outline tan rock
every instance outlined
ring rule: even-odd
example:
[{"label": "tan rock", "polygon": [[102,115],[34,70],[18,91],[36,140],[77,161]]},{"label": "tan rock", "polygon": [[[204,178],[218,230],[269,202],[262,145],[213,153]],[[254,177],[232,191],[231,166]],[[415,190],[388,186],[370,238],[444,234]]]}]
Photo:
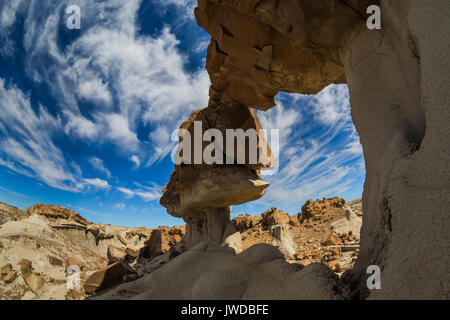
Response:
[{"label": "tan rock", "polygon": [[338,236],[334,235],[329,235],[326,240],[322,242],[322,245],[326,246],[337,245],[341,243],[341,239]]},{"label": "tan rock", "polygon": [[182,237],[186,232],[186,228],[174,227],[170,228],[166,227],[159,227],[153,230],[149,239],[145,243],[144,248],[141,249],[140,256],[147,258],[152,258],[160,255],[167,252],[173,248],[180,240],[181,242]]},{"label": "tan rock", "polygon": [[127,245],[127,241],[125,239],[122,234],[118,233],[119,234],[116,234],[117,239],[124,245],[126,246]]},{"label": "tan rock", "polygon": [[316,201],[308,200],[302,207],[301,212],[298,213],[298,220],[301,222],[324,214],[327,208],[343,208],[345,205],[345,200],[335,197],[336,198],[317,200]]},{"label": "tan rock", "polygon": [[0,271],[2,276],[5,275],[9,274],[12,270],[13,272],[13,267],[11,263],[9,263],[7,264],[2,267]]},{"label": "tan rock", "polygon": [[26,259],[22,259],[19,263],[19,265],[21,269],[22,274],[26,274],[32,272],[32,262],[30,260]]},{"label": "tan rock", "polygon": [[65,262],[65,266],[66,270],[69,266],[77,266],[81,269],[83,269],[85,265],[83,261],[78,258],[74,257],[68,257]]},{"label": "tan rock", "polygon": [[98,271],[93,274],[85,281],[84,286],[84,291],[87,293],[92,293],[96,291],[105,289],[113,286],[121,282],[125,275],[135,273],[135,271],[124,262],[117,262],[111,265],[110,265],[103,269]]},{"label": "tan rock", "polygon": [[90,223],[77,213],[75,211],[62,207],[54,205],[49,205],[37,204],[28,208],[27,211],[29,214],[36,215],[41,215],[46,217],[51,220],[64,219],[68,220],[72,220],[85,226]]},{"label": "tan rock", "polygon": [[124,260],[126,255],[127,254],[125,249],[113,246],[114,245],[109,245],[107,249],[107,257],[110,265],[111,264],[120,261]]},{"label": "tan rock", "polygon": [[23,278],[28,287],[35,293],[37,293],[40,288],[42,287],[45,282],[44,278],[41,276],[37,274],[32,273],[28,273],[24,275],[23,274]]},{"label": "tan rock", "polygon": [[22,286],[20,286],[19,289],[19,296],[20,298],[24,296],[27,291],[27,288],[26,288]]},{"label": "tan rock", "polygon": [[141,248],[133,246],[129,247],[128,246],[125,250],[127,258],[135,259],[139,256]]},{"label": "tan rock", "polygon": [[6,284],[12,283],[17,277],[17,275],[16,271],[10,271],[9,273],[3,276],[3,280],[4,280]]},{"label": "tan rock", "polygon": [[299,219],[298,221],[298,216],[290,216],[289,226],[290,225],[295,227],[299,227],[301,225]]}]

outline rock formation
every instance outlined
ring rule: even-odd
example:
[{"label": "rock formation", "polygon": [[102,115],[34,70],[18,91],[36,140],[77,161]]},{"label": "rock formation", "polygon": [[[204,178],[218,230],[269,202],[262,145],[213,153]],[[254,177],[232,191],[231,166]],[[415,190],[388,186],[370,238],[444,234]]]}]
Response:
[{"label": "rock formation", "polygon": [[[221,129],[225,126],[258,125],[251,108],[266,110],[274,106],[274,96],[280,91],[305,94],[317,93],[331,83],[347,83],[349,87],[353,119],[363,147],[367,170],[363,200],[364,220],[360,255],[355,266],[345,277],[351,284],[353,298],[448,298],[449,284],[448,238],[449,232],[450,182],[449,159],[450,117],[448,84],[450,79],[449,30],[450,3],[445,0],[404,0],[400,1],[374,0],[353,1],[269,0],[199,0],[195,13],[198,22],[212,37],[208,50],[206,67],[211,78],[210,101],[207,108],[194,114],[182,127],[189,130],[195,118],[211,127]],[[262,196],[267,185],[259,179],[258,169],[244,166],[203,166],[188,165],[176,167],[161,201],[170,214],[184,218],[188,224],[188,240],[193,244],[205,239],[220,243],[227,224],[231,205],[253,200]],[[369,292],[366,286],[366,270],[369,265],[379,265],[382,270],[383,289]],[[382,14],[382,29],[371,30],[366,27],[366,8],[372,4],[380,5]]]},{"label": "rock formation", "polygon": [[[153,238],[153,245],[160,248],[158,254],[162,254],[172,249],[181,239],[184,233],[184,228],[176,227],[161,227],[154,229],[123,227],[91,223],[72,210],[60,206],[36,204],[25,211],[1,203],[0,215],[3,219],[0,228],[0,299],[69,299],[76,300],[83,299],[94,291],[105,289],[122,282],[136,280],[137,274],[132,268],[139,259],[139,255],[147,246],[148,239]],[[67,291],[66,283],[70,272],[80,270],[80,288]],[[162,233],[164,237],[159,237],[159,241],[152,235]]]},{"label": "rock formation", "polygon": [[341,299],[346,297],[347,286],[336,278],[354,265],[359,245],[358,235],[361,224],[350,224],[347,233],[338,233],[332,228],[335,223],[343,224],[347,219],[346,215],[347,207],[338,207],[331,205],[336,199],[327,199],[307,202],[315,206],[321,205],[323,210],[314,221],[291,223],[298,216],[291,216],[275,207],[259,216],[241,215],[232,220],[232,225],[237,227],[240,232],[228,225],[225,235],[228,241],[220,245],[211,241],[204,241],[187,250],[182,250],[174,254],[174,249],[156,258],[144,259],[134,267],[142,267],[143,275],[138,280],[122,284],[89,299],[239,299]]},{"label": "rock formation", "polygon": [[[190,164],[183,163],[176,166],[169,183],[165,186],[160,203],[167,208],[168,213],[176,217],[183,218],[187,224],[187,234],[184,240],[188,248],[202,241],[208,240],[220,243],[224,241],[224,233],[230,222],[231,206],[240,204],[258,199],[263,195],[269,184],[261,180],[259,170],[265,168],[270,168],[273,164],[273,159],[270,149],[267,145],[264,138],[258,131],[262,128],[258,118],[254,111],[246,106],[229,101],[222,100],[219,105],[211,102],[207,108],[194,112],[189,119],[180,126],[180,142],[187,138],[186,131],[190,137],[195,137],[195,122],[201,123],[201,138],[205,131],[212,128],[220,131],[225,138],[227,129],[254,129],[258,134],[256,143],[259,148],[266,150],[253,165],[249,160],[249,144],[246,145],[244,164],[237,164],[237,159],[235,164],[226,164],[231,152],[237,157],[237,142],[232,151],[224,147],[223,152],[220,156],[224,164],[207,164],[203,162],[196,164],[194,160],[199,155],[194,152],[194,141],[191,145],[191,156],[188,160]],[[208,145],[204,142],[201,148],[202,155]],[[181,149],[181,153],[186,151]]]}]

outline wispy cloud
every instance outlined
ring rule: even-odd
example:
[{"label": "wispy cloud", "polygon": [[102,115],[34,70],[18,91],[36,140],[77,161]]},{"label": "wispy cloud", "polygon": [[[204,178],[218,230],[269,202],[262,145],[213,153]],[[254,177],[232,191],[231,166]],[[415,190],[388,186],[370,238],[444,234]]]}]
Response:
[{"label": "wispy cloud", "polygon": [[103,189],[110,189],[110,187],[109,183],[105,180],[104,180],[97,178],[93,178],[95,179],[83,179],[83,181],[86,185],[96,187],[94,188]]},{"label": "wispy cloud", "polygon": [[103,160],[97,157],[91,157],[89,160],[89,162],[94,168],[100,172],[105,174],[107,178],[109,178],[111,177],[111,173],[105,166]]},{"label": "wispy cloud", "polygon": [[345,85],[331,85],[315,96],[288,95],[284,94],[279,98],[278,105],[265,113],[259,113],[264,128],[280,129],[280,170],[273,176],[265,177],[271,184],[265,197],[255,203],[266,206],[275,205],[289,206],[295,204],[299,204],[312,197],[331,196],[343,193],[351,187],[352,183],[363,175],[365,171],[362,152],[357,134],[351,119],[348,90]]},{"label": "wispy cloud", "polygon": [[[58,104],[57,108],[47,109],[42,105],[35,114],[27,96],[14,86],[7,89],[3,80],[0,88],[3,99],[0,104],[2,110],[0,129],[4,134],[0,163],[14,170],[37,178],[53,187],[71,191],[80,191],[89,181],[83,180],[82,173],[72,167],[74,161],[54,144],[52,136],[64,134],[73,140],[115,146],[115,153],[132,160],[136,167],[149,166],[167,156],[173,148],[169,134],[195,109],[206,106],[208,98],[209,78],[205,69],[190,73],[185,70],[185,58],[178,48],[179,41],[167,26],[159,34],[148,36],[139,33],[137,14],[141,4],[140,0],[91,1],[85,0],[48,2],[32,0],[26,2],[16,1],[0,4],[1,27],[0,45],[6,46],[10,41],[8,30],[14,24],[19,13],[25,18],[22,44],[16,44],[24,47],[25,74],[36,83],[45,84]],[[74,38],[65,26],[64,10],[68,4],[76,4],[81,7],[82,29]],[[172,5],[188,14],[195,5],[195,1],[160,2],[161,6]],[[110,177],[109,170],[100,165],[91,163],[96,169]],[[60,40],[61,34],[73,39],[63,46]],[[147,199],[153,198],[149,193],[141,193],[141,197]],[[0,55],[6,55],[11,52],[0,49]],[[89,109],[82,109],[84,104],[89,104]],[[25,127],[21,128],[23,114]],[[16,122],[13,128],[11,118]]]},{"label": "wispy cloud", "polygon": [[16,197],[23,198],[25,199],[28,198],[27,196],[21,193],[15,192],[8,189],[0,186],[0,190],[1,190],[7,193]]},{"label": "wispy cloud", "polygon": [[139,183],[135,182],[135,183],[139,188],[134,189],[130,189],[121,187],[118,187],[117,190],[122,193],[127,197],[125,198],[131,198],[135,196],[139,197],[143,200],[147,202],[157,200],[161,197],[162,193],[162,187],[154,183],[151,183],[151,186],[145,186]]}]

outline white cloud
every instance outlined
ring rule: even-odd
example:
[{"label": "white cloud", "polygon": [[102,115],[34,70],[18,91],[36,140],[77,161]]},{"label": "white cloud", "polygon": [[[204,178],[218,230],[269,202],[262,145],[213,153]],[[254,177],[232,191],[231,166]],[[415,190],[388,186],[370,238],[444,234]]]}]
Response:
[{"label": "white cloud", "polygon": [[159,199],[161,197],[161,193],[156,191],[137,191],[136,194],[137,195],[147,202]]},{"label": "white cloud", "polygon": [[115,208],[119,210],[123,210],[125,208],[125,204],[121,203],[117,203],[115,206]]},{"label": "white cloud", "polygon": [[[74,1],[63,0],[55,3],[30,0],[28,5],[24,37],[27,72],[35,81],[47,83],[61,105],[61,117],[65,133],[76,139],[84,139],[98,143],[112,143],[116,145],[118,154],[127,154],[139,152],[140,162],[148,166],[166,157],[172,149],[169,135],[161,136],[163,132],[171,132],[196,109],[206,106],[208,100],[209,78],[205,69],[192,73],[187,72],[185,68],[186,57],[178,50],[179,41],[167,26],[159,34],[152,37],[138,34],[137,12],[141,4],[140,0],[126,0],[96,1],[78,0],[74,3],[80,6],[82,14],[82,27],[80,35],[71,44],[61,49],[58,44],[58,34],[66,30],[61,17],[64,7]],[[159,6],[175,5],[176,10],[187,12],[193,17],[193,11],[196,1],[158,1]],[[87,101],[93,104],[90,109],[81,111],[79,104]],[[137,136],[138,129],[143,129],[148,133],[147,137]],[[42,60],[50,61],[43,65]]]},{"label": "white cloud", "polygon": [[89,100],[102,102],[110,105],[112,99],[110,93],[108,89],[108,85],[103,82],[100,78],[84,81],[79,84],[79,93],[82,98]]},{"label": "white cloud", "polygon": [[[331,85],[315,96],[285,95],[284,104],[278,101],[278,105],[265,113],[258,113],[264,128],[279,128],[281,141],[280,156],[281,165],[278,174],[263,177],[271,184],[264,198],[256,202],[265,206],[299,204],[310,198],[315,197],[335,196],[348,190],[354,181],[364,175],[364,165],[362,151],[356,131],[353,126],[350,114],[350,107],[347,87],[343,85]],[[314,117],[306,117],[301,114],[312,113]]]},{"label": "white cloud", "polygon": [[105,174],[107,178],[109,178],[111,177],[111,173],[105,166],[103,160],[100,159],[96,157],[92,157],[89,159],[89,163],[96,169],[100,172],[101,172]]},{"label": "white cloud", "polygon": [[99,189],[109,189],[110,187],[109,183],[107,181],[97,178],[93,178],[95,179],[83,179],[83,182],[88,185],[92,186]]},{"label": "white cloud", "polygon": [[67,162],[61,150],[54,145],[52,138],[53,134],[62,128],[60,118],[52,116],[42,105],[36,114],[32,107],[29,98],[14,86],[6,87],[4,79],[0,79],[0,121],[1,125],[0,150],[1,159],[0,163],[19,173],[38,178],[50,186],[71,191],[78,191],[81,186],[73,169]]},{"label": "white cloud", "polygon": [[197,0],[154,0],[154,2],[160,4],[158,5],[164,8],[168,9],[172,9],[174,5],[177,10],[182,20],[194,20],[195,18],[194,13],[194,9],[197,5]]},{"label": "white cloud", "polygon": [[135,192],[133,190],[121,187],[119,187],[116,189],[127,196],[127,198],[132,198],[135,194]]},{"label": "white cloud", "polygon": [[130,160],[134,163],[136,168],[140,167],[141,162],[140,161],[139,157],[136,155],[132,155],[134,156],[131,156]]},{"label": "white cloud", "polygon": [[72,113],[63,111],[63,114],[66,115],[66,121],[67,121],[65,125],[64,130],[67,135],[72,135],[79,138],[92,140],[99,136],[99,129],[97,125],[93,122],[80,115],[76,115]]},{"label": "white cloud", "polygon": [[107,137],[122,147],[120,148],[135,150],[139,142],[136,134],[130,129],[129,124],[129,119],[122,115],[116,114],[110,114],[102,116],[107,125]]},{"label": "white cloud", "polygon": [[351,116],[349,112],[349,95],[347,87],[344,85],[330,85],[314,96],[313,102],[311,103],[315,117],[325,124],[330,125],[334,124],[339,121],[351,121]]},{"label": "white cloud", "polygon": [[131,197],[137,196],[147,202],[156,200],[160,198],[162,194],[162,189],[159,185],[155,184],[152,184],[152,186],[145,186],[138,183],[135,183],[136,185],[140,187],[140,188],[133,190],[127,188],[119,187],[118,186],[117,190],[126,195],[127,198],[133,198]]}]

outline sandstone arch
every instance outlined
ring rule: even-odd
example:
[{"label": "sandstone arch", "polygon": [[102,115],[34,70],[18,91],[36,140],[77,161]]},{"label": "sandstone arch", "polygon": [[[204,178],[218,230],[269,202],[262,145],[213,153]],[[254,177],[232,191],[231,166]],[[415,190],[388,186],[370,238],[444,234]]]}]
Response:
[{"label": "sandstone arch", "polygon": [[[189,119],[203,119],[212,127],[216,127],[215,119],[222,117],[222,123],[238,125],[242,118],[226,114],[228,110],[239,109],[257,125],[258,121],[248,108],[266,110],[274,105],[274,97],[279,91],[313,94],[332,83],[347,83],[349,87],[353,119],[360,136],[365,156],[367,173],[363,198],[365,215],[363,224],[360,255],[353,270],[346,275],[354,297],[365,298],[370,294],[365,288],[365,271],[368,265],[377,264],[382,268],[382,289],[371,293],[369,298],[449,298],[449,259],[450,159],[450,96],[449,92],[450,2],[443,0],[362,1],[350,0],[279,0],[199,0],[195,13],[198,22],[212,37],[207,56],[207,67],[211,80],[209,107]],[[259,168],[231,167],[212,168],[177,167],[161,201],[171,214],[185,218],[192,229],[192,212],[207,212],[196,216],[197,232],[193,245],[203,238],[220,242],[226,227],[229,206],[262,197],[266,186],[259,178]],[[234,184],[228,192],[245,196],[229,197],[221,206],[204,204],[199,207],[185,206],[187,193],[192,186],[181,181],[186,176],[194,176],[206,171],[211,184],[220,189],[219,172],[225,172]],[[370,30],[365,26],[366,8],[372,4],[380,5],[382,10],[382,30]],[[192,178],[194,184],[200,181]]]}]

